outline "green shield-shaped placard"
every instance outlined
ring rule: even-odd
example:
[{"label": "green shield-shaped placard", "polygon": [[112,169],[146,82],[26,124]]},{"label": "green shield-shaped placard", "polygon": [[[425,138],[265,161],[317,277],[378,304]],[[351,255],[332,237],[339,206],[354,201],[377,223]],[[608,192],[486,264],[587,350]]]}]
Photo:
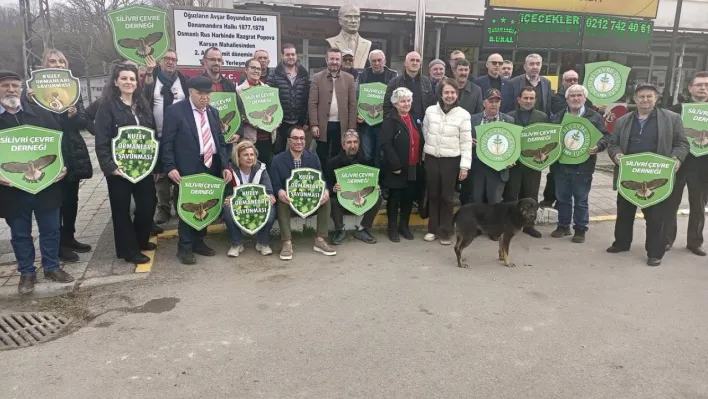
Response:
[{"label": "green shield-shaped placard", "polygon": [[340,189],[337,193],[337,198],[340,205],[347,210],[355,215],[360,216],[367,212],[377,203],[380,194],[378,187],[379,169],[363,165],[357,164],[338,169],[334,171]]},{"label": "green shield-shaped placard", "polygon": [[269,195],[267,194],[265,186],[258,184],[244,184],[235,188],[231,199],[231,207],[233,219],[237,226],[247,234],[254,234],[261,230],[267,224],[272,208]]},{"label": "green shield-shaped placard", "polygon": [[252,125],[260,129],[270,132],[274,130],[281,124],[283,117],[283,112],[279,98],[279,89],[261,85],[244,90],[239,93],[242,101],[248,122]]},{"label": "green shield-shaped placard", "polygon": [[322,172],[318,170],[309,168],[300,168],[291,170],[291,175],[286,181],[286,192],[290,200],[291,209],[302,218],[306,218],[316,212],[320,205],[320,202],[324,194],[325,188],[325,184],[322,178]]},{"label": "green shield-shaped placard", "polygon": [[528,167],[537,171],[541,171],[559,159],[561,152],[560,132],[561,126],[555,124],[537,123],[523,128],[520,135],[520,153],[519,162]]},{"label": "green shield-shaped placard", "polygon": [[687,103],[682,105],[682,118],[684,127],[684,131],[690,145],[690,152],[695,156],[702,156],[708,154],[708,103]]},{"label": "green shield-shaped placard", "polygon": [[241,116],[238,109],[236,93],[220,92],[213,92],[210,97],[210,104],[219,111],[219,117],[221,124],[221,129],[225,140],[227,141],[239,130],[241,123]]},{"label": "green shield-shaped placard", "polygon": [[585,64],[585,77],[583,85],[588,91],[588,98],[596,105],[605,105],[613,103],[620,99],[624,96],[628,78],[631,68],[611,61],[598,62]]},{"label": "green shield-shaped placard", "polygon": [[673,189],[675,176],[674,169],[677,161],[673,159],[652,153],[641,153],[639,154],[626,155],[620,158],[617,186],[619,192],[626,200],[642,209],[660,203],[670,196]]},{"label": "green shield-shaped placard", "polygon": [[495,170],[500,171],[517,161],[520,155],[520,135],[523,127],[504,122],[492,122],[494,123],[483,124],[475,127],[477,144],[476,145],[476,152],[479,159],[488,166]]},{"label": "green shield-shaped placard", "polygon": [[179,192],[177,210],[180,219],[193,228],[200,231],[207,227],[218,218],[221,214],[223,203],[224,192],[226,184],[222,178],[213,176],[208,174],[197,174],[195,175],[183,176],[179,185]]},{"label": "green shield-shaped placard", "polygon": [[134,61],[140,65],[145,65],[145,57],[151,56],[156,60],[162,58],[169,48],[169,34],[167,28],[167,11],[145,6],[137,5],[119,9],[107,13],[109,21],[112,27],[114,45],[117,51],[123,58]]},{"label": "green shield-shaped placard", "polygon": [[118,128],[118,135],[112,139],[113,153],[114,161],[123,172],[127,179],[133,183],[137,183],[149,175],[153,170],[157,162],[159,149],[159,143],[155,136],[154,130],[141,126],[126,126]]},{"label": "green shield-shaped placard", "polygon": [[383,103],[385,94],[388,86],[379,82],[375,83],[359,84],[359,93],[357,107],[359,117],[360,116],[364,119],[365,123],[372,126],[382,123],[383,119]]},{"label": "green shield-shaped placard", "polygon": [[49,111],[57,113],[62,113],[78,101],[81,93],[79,79],[74,77],[71,70],[67,69],[48,68],[46,69],[36,70],[31,72],[31,77],[27,82],[27,86],[34,91],[34,100],[37,105]]},{"label": "green shield-shaped placard", "polygon": [[602,133],[587,119],[566,113],[562,121],[561,132],[561,140],[562,148],[561,155],[558,162],[562,164],[580,164],[586,161],[590,156],[588,150],[596,145],[598,141],[602,138]]},{"label": "green shield-shaped placard", "polygon": [[62,132],[28,125],[24,125],[0,131],[0,176],[11,182],[12,186],[32,194],[36,194],[54,183],[64,166],[61,148]]}]

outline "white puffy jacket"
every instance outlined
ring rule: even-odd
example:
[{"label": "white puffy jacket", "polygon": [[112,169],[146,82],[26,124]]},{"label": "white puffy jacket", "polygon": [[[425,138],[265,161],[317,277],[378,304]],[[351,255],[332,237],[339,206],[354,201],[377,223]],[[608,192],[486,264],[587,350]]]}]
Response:
[{"label": "white puffy jacket", "polygon": [[423,126],[423,130],[425,142],[424,149],[424,153],[440,158],[461,156],[460,169],[464,169],[469,170],[472,162],[472,149],[471,116],[464,108],[457,106],[445,114],[438,103],[427,108],[425,115]]}]

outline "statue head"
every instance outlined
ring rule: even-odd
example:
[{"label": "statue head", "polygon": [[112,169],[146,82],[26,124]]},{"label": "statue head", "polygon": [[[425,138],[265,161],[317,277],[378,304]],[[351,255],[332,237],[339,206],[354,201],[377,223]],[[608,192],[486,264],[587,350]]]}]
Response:
[{"label": "statue head", "polygon": [[339,23],[343,31],[347,33],[352,34],[358,33],[360,25],[360,10],[357,6],[350,4],[340,7],[338,14]]}]

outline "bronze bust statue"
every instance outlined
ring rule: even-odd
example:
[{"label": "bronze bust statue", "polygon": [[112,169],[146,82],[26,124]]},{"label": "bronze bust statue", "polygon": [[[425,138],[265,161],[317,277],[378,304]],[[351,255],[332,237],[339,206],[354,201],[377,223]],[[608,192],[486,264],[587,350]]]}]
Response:
[{"label": "bronze bust statue", "polygon": [[345,5],[339,8],[338,16],[340,25],[342,29],[338,35],[327,39],[330,47],[337,48],[341,50],[350,49],[354,54],[354,62],[353,67],[359,69],[365,68],[368,57],[371,47],[371,41],[364,39],[359,35],[360,21],[360,9],[353,5]]}]

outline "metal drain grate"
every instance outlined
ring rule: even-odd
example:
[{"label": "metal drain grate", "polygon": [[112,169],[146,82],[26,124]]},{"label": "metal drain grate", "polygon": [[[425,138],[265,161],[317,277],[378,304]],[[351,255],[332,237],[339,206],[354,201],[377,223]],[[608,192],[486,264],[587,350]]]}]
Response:
[{"label": "metal drain grate", "polygon": [[55,337],[70,324],[71,320],[64,317],[55,315],[51,313],[15,313],[11,314],[0,314],[0,350],[21,348],[31,346],[45,342]]}]

